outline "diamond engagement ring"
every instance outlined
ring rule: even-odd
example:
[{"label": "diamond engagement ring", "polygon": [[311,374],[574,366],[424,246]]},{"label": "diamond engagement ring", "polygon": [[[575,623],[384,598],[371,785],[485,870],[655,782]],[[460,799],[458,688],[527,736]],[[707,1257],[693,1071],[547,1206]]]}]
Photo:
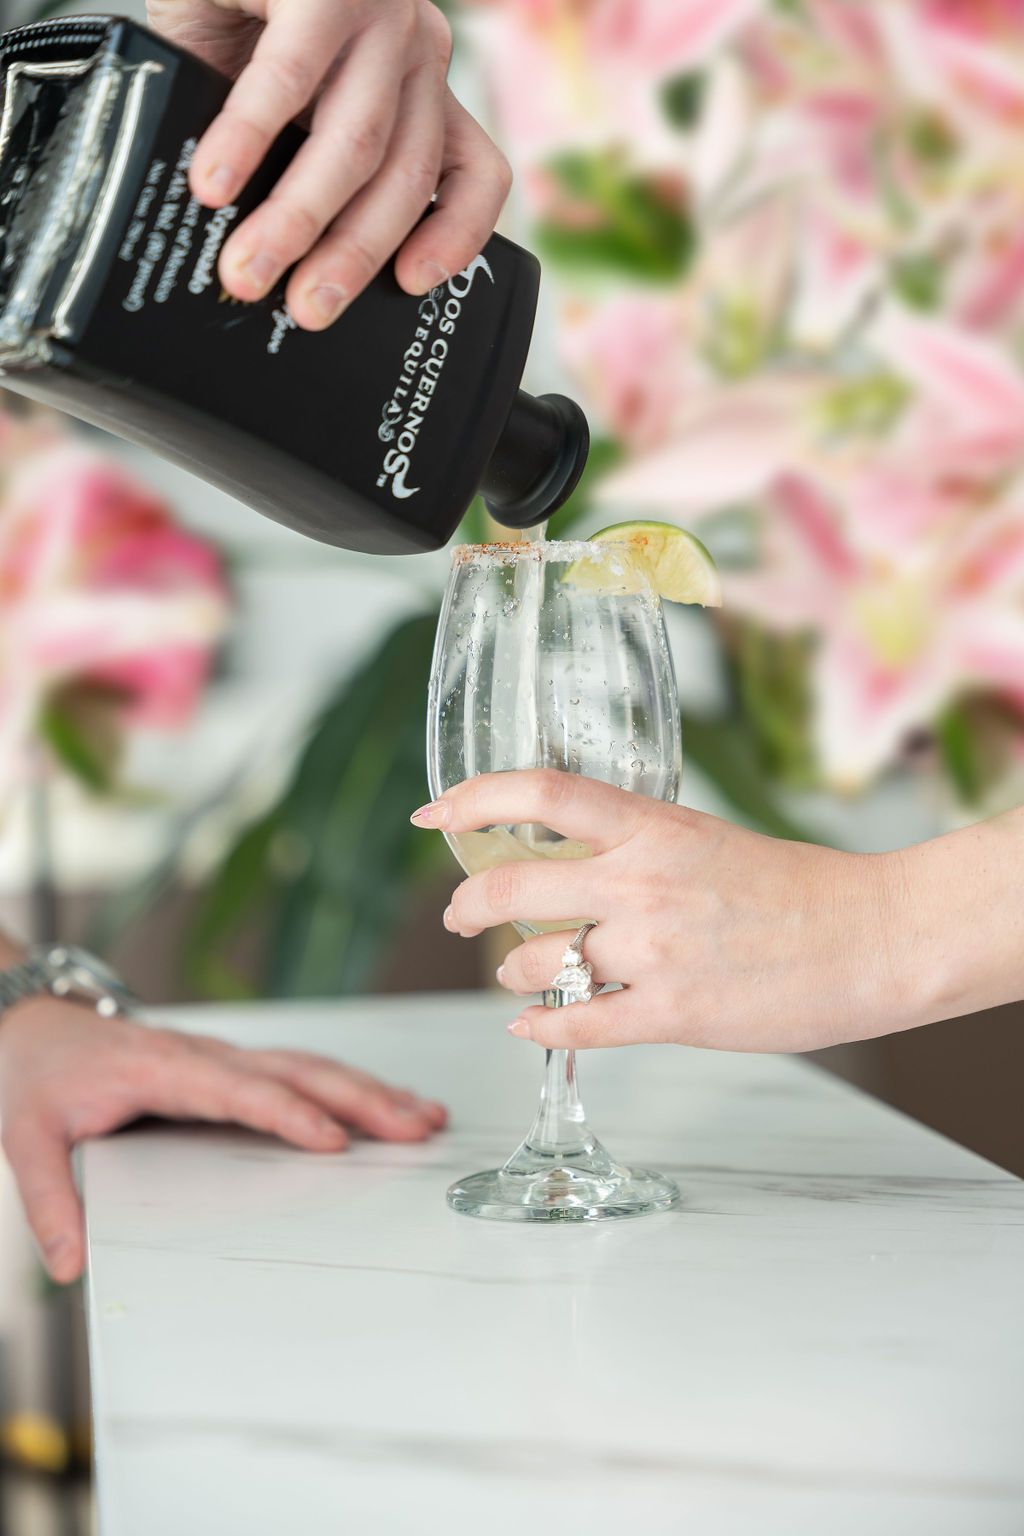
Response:
[{"label": "diamond engagement ring", "polygon": [[572,941],[565,950],[562,957],[562,967],[550,984],[549,992],[556,992],[561,995],[561,1003],[578,1002],[589,1003],[595,994],[592,984],[593,968],[583,957],[582,945],[588,932],[597,926],[596,922],[591,921],[583,924]]}]

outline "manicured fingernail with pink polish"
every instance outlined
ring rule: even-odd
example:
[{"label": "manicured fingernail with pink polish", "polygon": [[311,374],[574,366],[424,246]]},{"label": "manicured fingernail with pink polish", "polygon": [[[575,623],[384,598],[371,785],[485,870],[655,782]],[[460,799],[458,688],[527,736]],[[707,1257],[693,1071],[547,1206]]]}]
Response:
[{"label": "manicured fingernail with pink polish", "polygon": [[530,1026],[529,1021],[521,1017],[510,1023],[507,1027],[508,1032],[518,1038],[530,1038]]},{"label": "manicured fingernail with pink polish", "polygon": [[411,820],[416,825],[439,827],[447,823],[450,813],[450,807],[442,800],[437,800],[419,808],[412,813]]}]

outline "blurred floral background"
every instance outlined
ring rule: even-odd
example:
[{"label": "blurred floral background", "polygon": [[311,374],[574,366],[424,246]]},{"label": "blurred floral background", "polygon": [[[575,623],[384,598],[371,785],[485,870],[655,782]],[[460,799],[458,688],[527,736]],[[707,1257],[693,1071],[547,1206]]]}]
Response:
[{"label": "blurred floral background", "polygon": [[[723,614],[673,613],[690,802],[770,832],[867,849],[895,846],[1021,801],[1024,774],[1024,3],[1004,0],[452,0],[455,87],[510,155],[518,180],[500,228],[543,259],[542,303],[526,386],[575,393],[591,417],[596,444],[582,485],[550,530],[579,535],[645,513],[696,529],[724,572]],[[437,919],[455,877],[444,850],[409,832],[407,812],[424,797],[423,740],[426,676],[446,557],[383,562],[308,545],[155,460],[6,401],[0,421],[0,891],[5,921],[20,932],[68,931],[112,955],[147,998],[333,995],[370,989],[484,983],[489,957],[438,934]],[[832,1065],[1023,1172],[1019,1117],[999,1097],[1021,1068],[997,1019],[965,1038],[945,1028],[832,1056]],[[483,509],[472,507],[463,535],[486,537]]]},{"label": "blurred floral background", "polygon": [[[719,622],[688,614],[676,620],[694,797],[773,832],[883,847],[1019,800],[1024,760],[1024,374],[1021,370],[1024,208],[1019,142],[1024,112],[1024,7],[1009,0],[868,0],[855,6],[830,0],[497,0],[450,7],[464,92],[510,155],[519,180],[502,228],[541,254],[546,287],[530,373],[548,388],[554,373],[589,409],[597,441],[584,485],[551,529],[581,534],[621,517],[649,514],[697,528],[724,570],[726,607]],[[378,605],[355,656],[279,747],[272,782],[247,750],[227,766],[226,781],[164,823],[162,848],[93,917],[94,941],[120,940],[175,883],[202,889],[180,942],[189,991],[214,997],[355,991],[378,982],[389,936],[409,916],[411,887],[444,867],[405,830],[405,811],[420,792],[423,686],[443,563],[413,559],[390,578],[406,600]],[[2,434],[0,792],[28,785],[39,843],[39,782],[58,764],[95,794],[117,792],[130,822],[153,787],[118,776],[118,745],[135,724],[186,725],[229,619],[226,568],[247,564],[239,519],[224,551],[173,525],[147,463],[129,477],[97,448],[70,447],[55,421],[8,418]],[[363,582],[367,561],[331,555],[339,588]],[[288,559],[323,571],[328,557],[284,543]],[[486,519],[474,507],[465,535],[484,536]],[[178,478],[183,512],[198,493]],[[35,847],[36,885],[51,861]]]}]

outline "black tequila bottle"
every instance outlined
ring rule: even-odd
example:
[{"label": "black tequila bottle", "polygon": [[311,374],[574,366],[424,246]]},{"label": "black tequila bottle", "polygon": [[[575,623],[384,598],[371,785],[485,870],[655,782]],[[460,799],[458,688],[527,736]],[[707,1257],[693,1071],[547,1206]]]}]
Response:
[{"label": "black tequila bottle", "polygon": [[226,236],[266,195],[304,139],[298,126],[286,129],[235,204],[214,211],[190,196],[186,176],[197,141],[224,101],[229,83],[209,66],[128,20],[86,15],[31,25],[0,35],[0,383],[153,449],[274,519],[330,543],[383,554],[432,549],[447,541],[477,490],[500,523],[519,528],[538,523],[569,496],[587,456],[588,430],[580,407],[562,395],[531,397],[519,388],[535,316],[540,266],[531,254],[496,234],[470,265],[422,298],[404,293],[388,265],[329,331],[311,334],[293,326],[280,288],[254,305],[228,299],[217,279],[217,259]]}]

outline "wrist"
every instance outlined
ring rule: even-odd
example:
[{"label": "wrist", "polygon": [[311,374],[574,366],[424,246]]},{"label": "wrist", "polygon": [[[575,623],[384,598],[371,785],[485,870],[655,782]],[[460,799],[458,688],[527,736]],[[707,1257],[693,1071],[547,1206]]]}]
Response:
[{"label": "wrist", "polygon": [[920,986],[921,967],[915,949],[909,915],[914,911],[913,874],[906,861],[907,849],[892,852],[842,855],[851,874],[836,912],[837,928],[833,935],[836,977],[843,1001],[837,1004],[840,1020],[839,1040],[867,1039],[923,1024],[925,1007]]},{"label": "wrist", "polygon": [[953,1018],[1012,1001],[1024,995],[1024,951],[1017,917],[1021,904],[1018,872],[1024,860],[1024,811],[1015,811],[908,848],[898,855],[903,873],[902,910],[899,923],[911,991],[913,1015],[905,1027]]}]

